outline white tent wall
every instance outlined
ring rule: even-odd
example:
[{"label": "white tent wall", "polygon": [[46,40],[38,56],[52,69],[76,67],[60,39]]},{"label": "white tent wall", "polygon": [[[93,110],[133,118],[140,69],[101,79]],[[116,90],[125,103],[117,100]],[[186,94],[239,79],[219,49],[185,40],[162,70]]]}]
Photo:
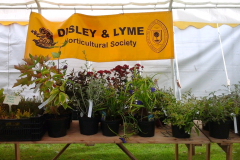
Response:
[{"label": "white tent wall", "polygon": [[[228,89],[222,85],[227,85],[226,75],[224,69],[223,59],[222,57],[220,44],[219,42],[217,29],[206,25],[203,29],[197,29],[193,27],[189,27],[184,30],[181,30],[175,27],[175,52],[178,56],[180,77],[183,90],[183,92],[191,88],[194,94],[198,96],[202,96],[207,95],[211,92],[215,91],[219,94],[224,93],[228,93]],[[231,81],[231,84],[237,84],[240,79],[240,75],[239,73],[240,67],[239,63],[240,57],[240,53],[239,55],[240,48],[239,44],[240,40],[240,26],[233,28],[227,25],[222,25],[224,26],[219,27],[221,35],[222,42],[228,75],[228,77]]]},{"label": "white tent wall", "polygon": [[[227,24],[219,27],[222,40],[223,49],[226,63],[226,67],[231,84],[236,84],[240,80],[240,76],[239,72],[240,68],[239,62],[240,50],[239,44],[240,28],[237,24],[240,24],[240,9],[237,8],[240,6],[240,0],[233,0],[225,2],[207,1],[173,0],[173,22],[184,21],[206,23],[204,28],[196,28],[191,26],[181,29],[174,27],[175,38],[174,40],[176,59],[178,63],[181,86],[182,86],[182,92],[191,89],[196,96],[208,95],[211,91],[218,91],[219,94],[224,93],[228,93],[226,88],[221,85],[226,85],[226,75],[224,70],[223,59],[221,53],[221,49],[218,37],[217,29],[206,24],[211,23],[215,25],[217,23]],[[9,93],[23,89],[21,87],[11,88],[20,74],[13,66],[23,62],[22,60],[24,53],[28,25],[24,26],[17,24],[4,25],[0,24],[0,79],[0,88],[4,88]],[[92,1],[82,6],[69,6],[71,9],[60,9],[65,7],[63,1],[54,9],[42,9],[41,12],[44,17],[51,21],[63,21],[75,13],[79,13],[89,15],[102,15],[130,13],[145,12],[157,12],[169,9],[168,0],[164,0],[152,1],[148,4],[136,5],[137,1],[131,1],[129,4],[127,0],[122,2],[122,6],[114,6],[116,3],[107,3],[102,6],[95,5]],[[128,62],[124,61],[118,62],[96,63],[92,63],[92,67],[96,70],[106,69],[110,69],[118,65],[128,64],[132,66],[137,63],[139,63],[144,66],[144,74],[152,75],[157,74],[159,87],[172,87],[172,80],[177,78],[173,77],[171,71],[171,60],[155,60],[153,61],[142,61]],[[19,6],[8,6],[8,9],[1,9],[0,12],[0,22],[7,21],[28,21],[31,11],[38,13],[37,6],[33,0],[21,0],[19,1],[11,1],[16,3],[22,1],[29,4],[25,5],[21,5],[22,9],[10,9]],[[69,65],[68,72],[74,67],[76,71],[80,66],[84,66],[85,60],[69,59],[66,61]],[[201,7],[200,5],[211,8],[215,7],[214,9],[186,9],[193,7]],[[31,97],[33,94],[32,90],[25,89],[24,94]],[[8,3],[10,1],[0,0],[0,8],[4,6],[4,2]],[[225,7],[230,8],[219,9],[218,7]],[[107,10],[97,10],[104,7]],[[41,7],[45,7],[43,4],[42,2]],[[71,0],[69,4],[75,1]],[[235,24],[234,27],[229,24]],[[148,8],[144,10],[140,8]],[[117,8],[121,9],[115,10]]]},{"label": "white tent wall", "polygon": [[[213,91],[218,91],[219,94],[223,93],[227,93],[227,89],[221,85],[226,85],[226,74],[225,76],[223,61],[218,36],[217,29],[209,26],[206,26],[201,29],[197,29],[191,26],[183,30],[174,27],[175,37],[175,52],[178,58],[179,72],[181,80],[182,92],[191,89],[196,96],[203,96],[208,94]],[[27,30],[27,26],[23,26],[16,24],[6,26],[0,25],[0,54],[1,58],[0,73],[0,88],[3,88],[10,93],[14,91],[18,91],[22,89],[21,87],[11,88],[20,74],[17,70],[14,69],[14,64],[23,63],[22,59],[24,54]],[[240,48],[239,44],[240,34],[240,26],[235,27],[233,28],[227,25],[223,25],[219,27],[221,35],[222,42],[228,75],[232,85],[235,84],[240,80],[240,76],[239,72],[240,68],[239,62],[240,58]],[[157,77],[160,80],[158,82],[160,87],[172,87],[171,63],[170,60],[155,60],[153,61],[125,61],[117,62],[93,63],[92,66],[95,70],[110,69],[118,65],[128,64],[132,66],[138,62],[145,67],[144,70],[144,74],[153,75],[159,73]],[[80,66],[84,66],[85,61],[74,59],[66,59],[69,66],[68,70],[69,72],[74,67],[76,71]],[[24,94],[28,96],[33,96],[32,90],[25,89]]]}]

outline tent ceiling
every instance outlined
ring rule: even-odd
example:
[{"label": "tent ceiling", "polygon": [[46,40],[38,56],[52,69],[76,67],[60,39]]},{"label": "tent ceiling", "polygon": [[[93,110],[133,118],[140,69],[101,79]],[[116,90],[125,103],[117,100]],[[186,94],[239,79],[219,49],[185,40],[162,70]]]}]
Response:
[{"label": "tent ceiling", "polygon": [[240,8],[240,0],[141,0],[143,1],[135,0],[123,0],[119,1],[105,0],[100,1],[98,0],[89,0],[87,1],[73,0],[21,0],[0,0],[0,9],[24,9],[28,8],[37,9],[65,9],[69,10],[74,9],[100,9],[104,10],[111,9],[122,9],[122,7],[125,9],[130,9],[134,8],[141,9],[147,9],[155,7],[157,9],[169,9],[169,7],[173,9],[204,8]]},{"label": "tent ceiling", "polygon": [[[5,25],[11,24],[13,22],[22,22],[26,25],[29,20],[29,16],[31,12],[37,12],[43,15],[47,19],[51,21],[63,21],[75,13],[79,13],[87,15],[108,15],[126,13],[151,12],[155,12],[173,10],[173,20],[180,22],[190,22],[205,23],[204,25],[211,23],[234,24],[234,26],[240,24],[240,19],[237,17],[240,17],[240,0],[120,0],[113,1],[111,0],[89,0],[87,1],[77,0],[13,0],[0,0],[0,23],[3,24],[2,22],[8,22]],[[189,24],[185,26],[193,25]]]}]

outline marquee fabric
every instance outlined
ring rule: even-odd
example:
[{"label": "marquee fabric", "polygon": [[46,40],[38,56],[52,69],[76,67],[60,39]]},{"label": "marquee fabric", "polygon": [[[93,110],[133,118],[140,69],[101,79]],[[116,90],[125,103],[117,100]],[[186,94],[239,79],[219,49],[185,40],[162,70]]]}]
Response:
[{"label": "marquee fabric", "polygon": [[29,57],[29,53],[33,55],[51,55],[51,52],[58,52],[60,46],[66,41],[69,43],[63,48],[61,48],[61,59],[66,58],[75,58],[84,60],[85,56],[81,51],[85,51],[88,60],[96,62],[125,61],[147,60],[170,59],[174,58],[173,43],[173,29],[172,12],[167,11],[168,12],[138,13],[103,16],[88,16],[80,14],[74,14],[65,21],[61,22],[51,22],[47,20],[39,14],[33,12],[31,13],[26,42],[25,57]]}]

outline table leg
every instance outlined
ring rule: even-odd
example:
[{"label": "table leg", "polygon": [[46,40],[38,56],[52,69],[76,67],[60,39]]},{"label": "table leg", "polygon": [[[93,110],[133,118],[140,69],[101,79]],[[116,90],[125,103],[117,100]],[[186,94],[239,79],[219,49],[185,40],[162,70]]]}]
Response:
[{"label": "table leg", "polygon": [[178,148],[178,144],[175,144],[175,160],[178,160],[179,149]]},{"label": "table leg", "polygon": [[193,150],[193,144],[186,144],[186,145],[188,149],[188,160],[192,160]]},{"label": "table leg", "polygon": [[121,143],[116,143],[116,146],[117,144],[119,148],[121,148],[124,153],[132,160],[137,160],[131,152]]},{"label": "table leg", "polygon": [[230,144],[228,147],[228,149],[226,155],[226,160],[232,160],[232,145],[234,144]]},{"label": "table leg", "polygon": [[15,160],[20,160],[20,151],[19,144],[17,143],[13,144],[15,145]]},{"label": "table leg", "polygon": [[207,144],[206,145],[206,160],[210,160],[210,153],[211,143]]},{"label": "table leg", "polygon": [[195,145],[193,145],[192,148],[192,155],[195,155]]},{"label": "table leg", "polygon": [[67,143],[69,144],[66,144],[62,150],[52,159],[55,160],[68,148],[71,143]]},{"label": "table leg", "polygon": [[232,145],[234,144],[230,143],[232,144],[224,144],[216,143],[223,149],[221,150],[225,151],[226,155],[226,160],[232,160]]}]

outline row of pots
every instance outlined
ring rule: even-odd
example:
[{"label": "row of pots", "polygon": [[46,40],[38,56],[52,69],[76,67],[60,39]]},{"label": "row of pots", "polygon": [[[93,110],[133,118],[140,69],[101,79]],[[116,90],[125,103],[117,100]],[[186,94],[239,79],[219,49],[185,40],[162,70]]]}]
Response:
[{"label": "row of pots", "polygon": [[[48,135],[51,137],[61,137],[66,135],[67,131],[70,127],[71,121],[72,118],[66,116],[58,119],[49,119],[47,120],[48,126]],[[80,133],[84,135],[93,135],[97,133],[98,133],[99,127],[99,118],[91,118],[79,117],[79,125]],[[120,120],[115,120],[117,121],[101,121],[100,126],[103,135],[106,136],[114,136],[118,135],[119,131],[119,127],[121,122]],[[155,128],[156,122],[154,121],[140,121],[139,120],[138,125],[140,129],[138,135],[142,137],[153,137],[155,133]],[[184,129],[176,126],[172,126],[172,132],[174,137],[179,138],[188,138],[191,136],[187,133],[185,133]]]}]

